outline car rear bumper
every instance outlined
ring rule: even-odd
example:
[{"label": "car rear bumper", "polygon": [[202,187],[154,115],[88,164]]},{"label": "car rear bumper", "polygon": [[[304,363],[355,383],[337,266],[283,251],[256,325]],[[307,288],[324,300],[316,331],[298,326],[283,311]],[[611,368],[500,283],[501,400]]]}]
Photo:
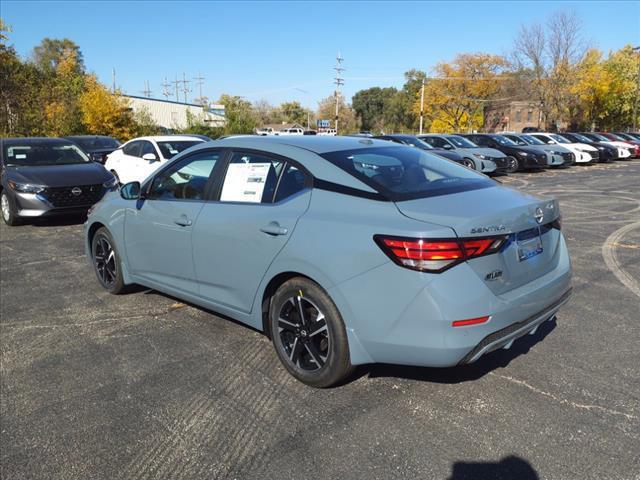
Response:
[{"label": "car rear bumper", "polygon": [[[568,297],[571,287],[571,264],[564,239],[560,236],[552,269],[527,283],[498,294],[492,292],[486,280],[481,279],[468,263],[463,263],[441,274],[422,274],[388,263],[338,285],[329,291],[345,320],[351,338],[357,338],[357,348],[365,353],[351,358],[354,364],[371,362],[434,367],[448,367],[473,361],[491,350],[504,347],[514,340],[534,330],[536,326],[553,317]],[[453,328],[452,321],[489,316],[487,323]]]},{"label": "car rear bumper", "polygon": [[546,321],[555,319],[555,316],[558,311],[569,299],[573,289],[569,289],[560,299],[536,314],[524,320],[517,322],[487,336],[458,363],[461,364],[467,364],[472,363],[479,359],[482,355],[501,348],[509,349],[514,341],[527,334],[535,334],[539,326]]}]

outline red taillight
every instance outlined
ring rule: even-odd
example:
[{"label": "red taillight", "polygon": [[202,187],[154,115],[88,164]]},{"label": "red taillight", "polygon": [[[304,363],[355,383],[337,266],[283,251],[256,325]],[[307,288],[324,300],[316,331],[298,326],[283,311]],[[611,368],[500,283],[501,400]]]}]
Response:
[{"label": "red taillight", "polygon": [[469,326],[474,325],[485,323],[489,320],[489,316],[483,316],[485,317],[481,317],[470,319],[453,321],[452,324],[453,327]]},{"label": "red taillight", "polygon": [[428,272],[439,273],[459,263],[471,258],[494,253],[500,250],[507,240],[509,236],[461,239],[422,239],[391,237],[376,235],[374,239],[386,254],[396,263],[407,268]]}]

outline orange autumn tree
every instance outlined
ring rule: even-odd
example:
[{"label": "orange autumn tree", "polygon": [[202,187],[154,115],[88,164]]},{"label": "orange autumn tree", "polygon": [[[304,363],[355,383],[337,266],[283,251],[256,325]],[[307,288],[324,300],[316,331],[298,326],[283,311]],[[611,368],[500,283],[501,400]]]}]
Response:
[{"label": "orange autumn tree", "polygon": [[137,132],[136,124],[127,99],[120,95],[109,92],[97,79],[94,75],[86,75],[85,80],[85,87],[79,98],[80,110],[82,114],[82,122],[87,133],[91,134],[112,136],[123,141],[134,137]]},{"label": "orange autumn tree", "polygon": [[[450,131],[473,130],[482,127],[483,117],[482,112],[486,101],[491,99],[498,92],[502,75],[508,64],[506,60],[500,56],[481,53],[460,54],[451,62],[441,62],[434,69],[434,76],[426,81],[424,98],[425,115],[431,120],[431,131]],[[414,105],[414,112],[420,113],[420,92],[418,92]]]}]

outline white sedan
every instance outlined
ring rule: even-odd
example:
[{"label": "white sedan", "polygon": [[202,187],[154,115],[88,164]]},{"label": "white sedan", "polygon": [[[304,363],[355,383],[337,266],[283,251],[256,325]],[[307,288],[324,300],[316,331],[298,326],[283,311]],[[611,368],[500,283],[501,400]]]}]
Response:
[{"label": "white sedan", "polygon": [[528,133],[549,145],[560,145],[575,154],[575,163],[580,163],[597,162],[599,156],[599,152],[596,148],[586,144],[580,143],[574,143],[557,134],[551,133],[536,133]]},{"label": "white sedan", "polygon": [[144,181],[149,175],[175,155],[186,149],[203,142],[204,140],[191,136],[170,135],[172,136],[153,136],[136,138],[129,141],[107,156],[105,168],[115,175],[122,185],[133,181]]}]

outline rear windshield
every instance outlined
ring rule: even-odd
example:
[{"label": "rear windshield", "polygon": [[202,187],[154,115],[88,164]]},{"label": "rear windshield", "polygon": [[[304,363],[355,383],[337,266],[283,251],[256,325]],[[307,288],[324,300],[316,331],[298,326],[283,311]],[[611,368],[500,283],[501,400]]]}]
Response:
[{"label": "rear windshield", "polygon": [[17,142],[13,142],[4,145],[3,152],[4,163],[9,166],[43,166],[77,164],[90,162],[89,158],[77,146],[70,143],[58,143],[44,142],[40,143],[32,142],[21,144]]},{"label": "rear windshield", "polygon": [[93,150],[106,149],[111,148],[116,149],[121,145],[118,141],[112,138],[108,137],[71,137],[70,140],[77,144],[83,149],[87,151]]},{"label": "rear windshield", "polygon": [[192,141],[158,141],[157,144],[162,154],[165,159],[169,159],[176,155],[184,150],[202,142],[197,140]]},{"label": "rear windshield", "polygon": [[550,137],[555,140],[559,143],[565,143],[563,144],[573,143],[561,136],[556,134],[550,134]]},{"label": "rear windshield", "polygon": [[364,148],[360,149],[334,152],[322,154],[325,159],[349,173],[391,200],[398,201],[434,196],[494,186],[494,182],[486,177],[451,161],[417,148],[410,148],[399,146]]}]

